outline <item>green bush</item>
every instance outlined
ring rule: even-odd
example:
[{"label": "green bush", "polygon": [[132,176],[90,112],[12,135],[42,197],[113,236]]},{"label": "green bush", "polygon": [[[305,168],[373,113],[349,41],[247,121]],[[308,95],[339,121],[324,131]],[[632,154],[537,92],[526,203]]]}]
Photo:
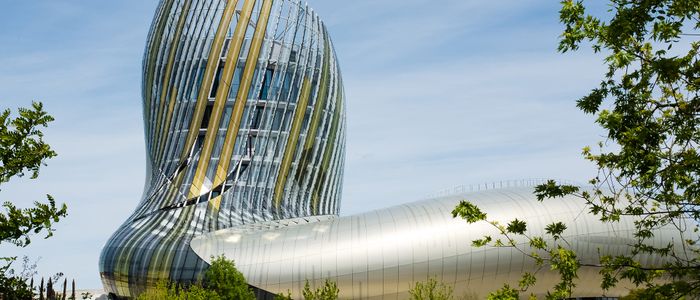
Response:
[{"label": "green bush", "polygon": [[227,259],[223,256],[216,258],[212,257],[212,261],[210,267],[206,272],[204,276],[204,281],[187,286],[183,286],[163,280],[153,288],[148,289],[136,298],[139,300],[168,300],[172,299],[179,300],[243,300],[256,299],[255,295],[248,285],[244,276],[236,269],[233,261]]},{"label": "green bush", "polygon": [[453,299],[453,289],[441,282],[439,282],[434,278],[430,277],[427,281],[423,282],[417,282],[409,291],[409,299],[414,300],[446,300]]},{"label": "green bush", "polygon": [[216,292],[221,299],[228,300],[256,299],[254,293],[250,288],[244,276],[236,269],[233,261],[228,260],[223,256],[212,259],[210,268],[206,271],[204,281],[205,282],[204,287],[209,290]]},{"label": "green bush", "polygon": [[206,289],[199,284],[194,284],[185,288],[173,283],[163,280],[158,283],[155,288],[149,289],[137,297],[137,300],[168,300],[172,299],[177,300],[208,300],[206,299],[216,300],[221,299],[216,292]]},{"label": "green bush", "polygon": [[313,290],[311,288],[308,280],[306,280],[305,286],[302,294],[305,300],[333,300],[338,299],[339,290],[336,283],[327,279],[324,283],[324,286]]}]

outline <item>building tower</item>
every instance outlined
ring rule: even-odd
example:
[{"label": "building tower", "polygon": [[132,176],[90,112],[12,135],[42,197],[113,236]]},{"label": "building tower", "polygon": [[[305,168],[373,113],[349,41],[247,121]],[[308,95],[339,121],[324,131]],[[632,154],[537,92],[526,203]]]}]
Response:
[{"label": "building tower", "polygon": [[189,244],[194,236],[222,229],[270,221],[306,217],[335,219],[339,209],[345,151],[345,102],[341,75],[331,40],[323,23],[313,11],[298,0],[160,0],[148,38],[143,61],[143,109],[147,157],[147,177],[142,199],[132,214],[108,241],[100,256],[100,272],[106,291],[121,297],[132,297],[162,279],[185,283],[200,279],[207,264],[192,251]]}]

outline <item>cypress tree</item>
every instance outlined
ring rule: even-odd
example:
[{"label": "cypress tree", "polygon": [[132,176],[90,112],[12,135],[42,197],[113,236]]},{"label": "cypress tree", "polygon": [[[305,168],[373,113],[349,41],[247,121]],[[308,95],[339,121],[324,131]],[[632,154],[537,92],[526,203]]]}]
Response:
[{"label": "cypress tree", "polygon": [[73,278],[72,283],[72,289],[71,298],[69,299],[73,300],[76,300],[75,289],[75,281]]},{"label": "cypress tree", "polygon": [[67,278],[65,278],[64,281],[63,287],[62,300],[66,300],[67,290],[66,292],[67,286]]},{"label": "cypress tree", "polygon": [[47,288],[46,295],[47,300],[56,300],[55,297],[55,293],[53,287],[52,279],[50,277],[47,284]]},{"label": "cypress tree", "polygon": [[39,289],[39,300],[45,300],[44,295],[44,278],[42,277]]}]

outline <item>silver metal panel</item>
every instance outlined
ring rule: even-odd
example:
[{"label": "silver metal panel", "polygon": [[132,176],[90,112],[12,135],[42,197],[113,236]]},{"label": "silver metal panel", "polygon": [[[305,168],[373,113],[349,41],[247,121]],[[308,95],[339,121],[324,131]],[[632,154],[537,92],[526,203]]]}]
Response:
[{"label": "silver metal panel", "polygon": [[[471,241],[488,234],[498,236],[493,228],[485,223],[467,224],[464,220],[452,218],[451,212],[461,199],[466,199],[482,208],[492,220],[508,221],[516,218],[527,221],[530,235],[543,235],[545,226],[551,222],[564,221],[568,226],[564,237],[585,263],[597,263],[599,254],[616,254],[629,253],[634,239],[633,219],[627,218],[616,224],[601,223],[595,216],[590,215],[580,199],[570,197],[542,202],[537,201],[531,188],[508,188],[431,199],[352,216],[282,225],[277,222],[268,223],[271,229],[260,227],[256,229],[230,228],[199,236],[192,240],[191,247],[204,261],[221,254],[235,261],[237,267],[248,279],[251,285],[275,293],[290,291],[294,297],[299,297],[307,278],[315,286],[321,286],[326,278],[338,282],[341,299],[402,299],[408,297],[408,291],[415,282],[434,277],[455,288],[455,296],[476,295],[481,298],[506,283],[514,287],[523,271],[536,271],[534,262],[514,249],[489,247],[471,248]],[[574,296],[600,296],[604,293],[599,287],[600,279],[596,268],[583,267]],[[539,282],[531,291],[541,295],[557,281],[556,272],[545,270],[538,274]],[[660,229],[654,242],[659,246],[679,237],[674,227]],[[622,285],[606,293],[610,296],[625,295],[629,286]],[[659,257],[640,256],[639,260],[646,264],[659,263]]]}]

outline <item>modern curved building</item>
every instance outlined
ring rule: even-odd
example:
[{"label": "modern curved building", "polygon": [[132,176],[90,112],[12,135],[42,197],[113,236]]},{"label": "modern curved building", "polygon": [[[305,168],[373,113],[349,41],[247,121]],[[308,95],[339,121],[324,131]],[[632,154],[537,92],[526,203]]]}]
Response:
[{"label": "modern curved building", "polygon": [[[522,272],[535,272],[538,268],[533,260],[512,248],[472,247],[472,241],[487,235],[499,237],[494,228],[483,222],[468,225],[464,220],[452,217],[451,212],[461,200],[467,199],[488,214],[489,219],[507,221],[517,218],[528,222],[528,234],[535,236],[546,236],[544,228],[553,222],[564,221],[569,226],[562,236],[584,264],[597,264],[601,254],[617,255],[630,253],[631,245],[636,243],[634,218],[624,216],[618,224],[601,223],[597,216],[586,213],[587,209],[580,199],[570,196],[546,202],[537,201],[532,187],[518,185],[483,191],[463,192],[346,217],[323,219],[317,217],[278,221],[226,229],[198,236],[190,244],[196,253],[208,261],[210,256],[223,254],[237,262],[237,267],[253,286],[274,293],[290,292],[295,299],[300,299],[306,280],[316,287],[322,286],[326,278],[338,283],[341,299],[408,299],[410,287],[432,277],[454,288],[455,299],[483,299],[506,283],[516,288]],[[599,268],[584,267],[579,272],[579,279],[573,297],[619,296],[628,294],[632,286],[623,284],[606,292],[601,290]],[[539,284],[527,291],[543,297],[559,280],[556,274],[546,266],[537,273]],[[661,247],[681,238],[676,227],[668,226],[658,231],[652,245]],[[659,258],[651,255],[639,255],[639,262],[648,266],[659,265]],[[529,253],[528,242],[521,239],[519,246]]]},{"label": "modern curved building", "polygon": [[161,0],[148,39],[143,64],[143,100],[147,157],[147,179],[142,199],[131,216],[109,239],[100,256],[100,272],[106,291],[122,297],[134,296],[161,279],[187,282],[199,279],[208,265],[191,250],[189,243],[194,236],[226,228],[290,218],[337,215],[341,191],[345,146],[345,108],[342,80],[330,38],[324,25],[316,14],[298,0]]},{"label": "modern curved building", "polygon": [[[454,287],[456,294],[482,296],[506,282],[514,284],[522,271],[534,269],[533,262],[510,249],[472,248],[470,241],[490,232],[488,227],[451,218],[451,211],[465,197],[480,206],[495,219],[525,218],[536,235],[547,223],[557,220],[573,220],[565,235],[584,260],[597,260],[600,251],[613,254],[629,252],[634,226],[630,219],[610,227],[581,212],[585,208],[571,200],[545,205],[535,200],[530,187],[518,187],[442,197],[347,217],[338,217],[345,155],[345,102],[342,79],[331,39],[322,21],[309,7],[298,0],[160,0],[149,35],[143,62],[143,100],[147,157],[147,178],[142,199],[133,213],[111,237],[100,255],[99,269],[106,292],[122,298],[132,298],[162,279],[186,283],[201,279],[211,256],[222,254],[233,259],[249,281],[261,294],[287,292],[298,298],[306,280],[318,285],[327,278],[338,282],[342,298],[404,299],[415,282],[434,277]],[[601,296],[596,283],[597,270],[583,270],[577,296]],[[534,291],[541,294],[555,278],[545,270]],[[676,238],[671,230],[654,241],[660,245]],[[659,262],[653,257],[641,258],[650,263]]]}]

